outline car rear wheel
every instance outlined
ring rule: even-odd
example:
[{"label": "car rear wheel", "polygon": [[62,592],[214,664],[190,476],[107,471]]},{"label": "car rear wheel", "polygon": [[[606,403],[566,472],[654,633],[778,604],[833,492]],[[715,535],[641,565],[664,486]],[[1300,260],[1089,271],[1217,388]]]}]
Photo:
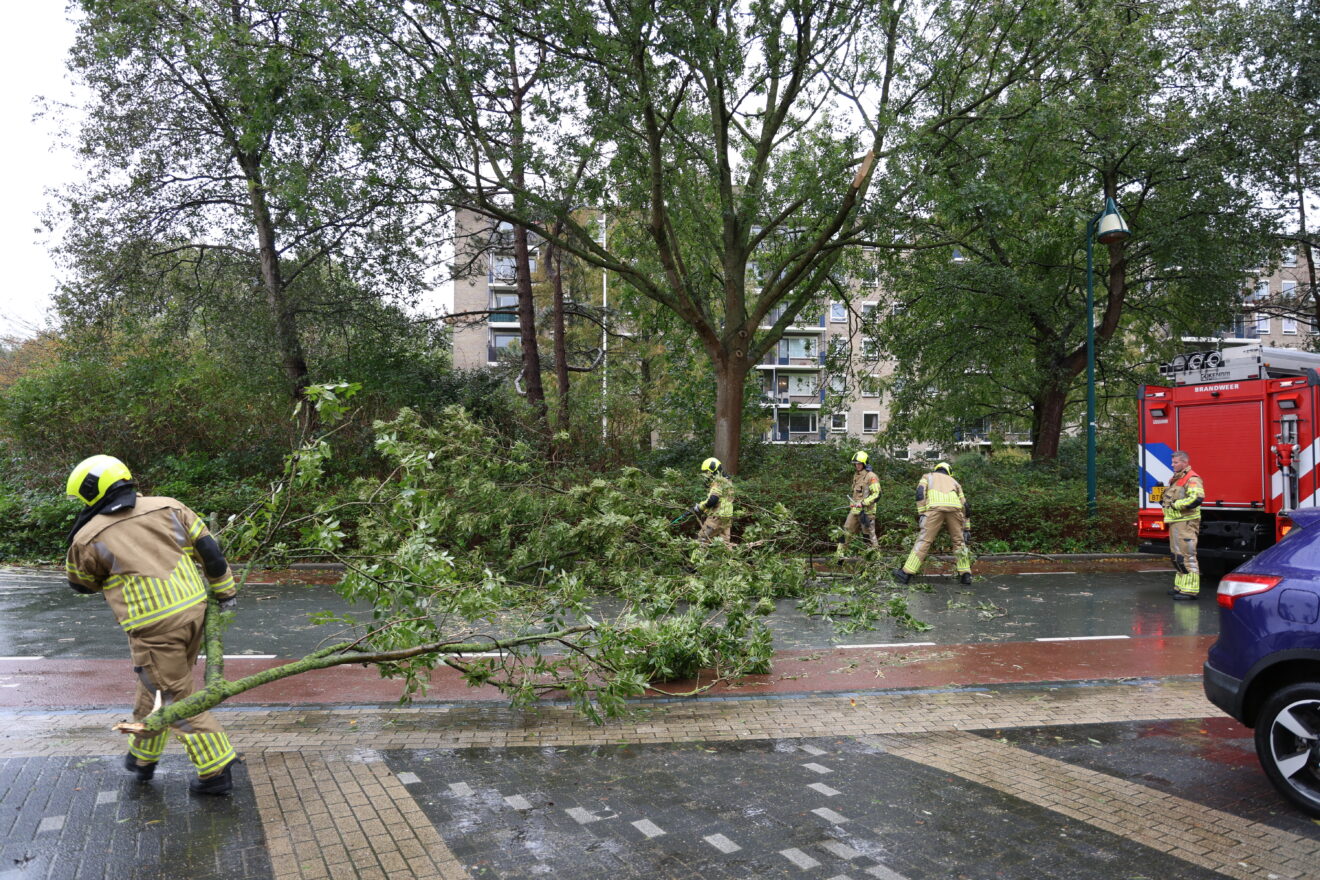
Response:
[{"label": "car rear wheel", "polygon": [[1287,800],[1311,815],[1320,816],[1320,684],[1303,683],[1291,685],[1280,690],[1267,700],[1256,720],[1255,743],[1258,756],[1266,775]]}]

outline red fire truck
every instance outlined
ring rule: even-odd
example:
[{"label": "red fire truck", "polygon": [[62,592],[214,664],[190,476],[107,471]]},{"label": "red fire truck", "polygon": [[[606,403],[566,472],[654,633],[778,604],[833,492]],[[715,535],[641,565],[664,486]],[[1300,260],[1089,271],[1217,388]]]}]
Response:
[{"label": "red fire truck", "polygon": [[1205,488],[1198,556],[1203,560],[1220,560],[1230,568],[1278,541],[1291,525],[1287,513],[1297,508],[1320,506],[1315,465],[1320,442],[1315,420],[1320,412],[1320,354],[1252,345],[1182,355],[1160,371],[1172,381],[1169,386],[1142,386],[1139,392],[1139,464],[1140,486],[1138,533],[1142,551],[1168,553],[1168,539],[1159,499],[1171,472],[1171,453],[1180,449],[1188,452],[1193,469],[1204,478]]}]

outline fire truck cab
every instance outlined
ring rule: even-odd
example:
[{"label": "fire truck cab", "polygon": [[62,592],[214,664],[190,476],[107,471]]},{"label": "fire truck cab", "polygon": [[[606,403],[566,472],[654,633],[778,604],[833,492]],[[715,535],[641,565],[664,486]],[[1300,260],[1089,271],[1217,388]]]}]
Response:
[{"label": "fire truck cab", "polygon": [[1169,547],[1159,499],[1172,472],[1171,457],[1175,449],[1188,452],[1193,470],[1204,479],[1205,488],[1198,556],[1203,560],[1220,560],[1230,568],[1272,545],[1290,529],[1289,511],[1320,506],[1315,465],[1320,443],[1315,421],[1320,409],[1320,353],[1248,345],[1181,355],[1160,371],[1172,381],[1168,386],[1142,386],[1139,391],[1139,497],[1138,530],[1141,551],[1168,554]]}]

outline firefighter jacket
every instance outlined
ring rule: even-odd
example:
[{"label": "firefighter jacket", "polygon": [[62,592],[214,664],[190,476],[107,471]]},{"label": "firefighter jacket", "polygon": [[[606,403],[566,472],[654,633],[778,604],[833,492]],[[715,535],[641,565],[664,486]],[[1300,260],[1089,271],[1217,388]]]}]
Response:
[{"label": "firefighter jacket", "polygon": [[66,560],[66,572],[70,585],[82,592],[102,592],[122,628],[131,635],[149,636],[166,632],[203,612],[208,590],[219,599],[228,599],[237,593],[232,573],[222,556],[208,558],[206,575],[199,568],[198,541],[210,537],[203,521],[183,503],[169,497],[139,497],[133,507],[92,517],[78,531],[71,541]]},{"label": "firefighter jacket", "polygon": [[966,506],[964,494],[960,484],[949,475],[940,471],[933,471],[922,475],[916,490],[917,514],[921,515],[932,509],[951,510],[964,510]]},{"label": "firefighter jacket", "polygon": [[1167,523],[1197,520],[1201,519],[1201,506],[1205,497],[1203,479],[1189,468],[1179,473],[1175,473],[1170,479],[1161,500],[1163,506],[1164,520]]},{"label": "firefighter jacket", "polygon": [[700,504],[706,511],[718,517],[731,519],[734,515],[733,496],[734,495],[732,482],[728,477],[722,474],[716,474],[711,479],[708,497]]},{"label": "firefighter jacket", "polygon": [[855,506],[859,506],[862,511],[869,515],[873,515],[875,511],[875,506],[880,494],[880,482],[878,476],[868,468],[864,468],[854,476],[850,498]]}]

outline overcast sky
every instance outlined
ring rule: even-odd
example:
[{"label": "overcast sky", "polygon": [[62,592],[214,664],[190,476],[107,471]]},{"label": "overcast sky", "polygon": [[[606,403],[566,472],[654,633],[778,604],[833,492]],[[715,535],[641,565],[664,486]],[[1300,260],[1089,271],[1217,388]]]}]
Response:
[{"label": "overcast sky", "polygon": [[68,103],[73,93],[63,63],[74,32],[60,0],[37,0],[25,3],[12,3],[7,7],[5,28],[0,29],[0,65],[4,86],[0,91],[0,116],[5,132],[0,138],[0,151],[8,176],[4,211],[0,212],[0,240],[3,244],[4,297],[0,298],[0,335],[29,335],[45,322],[45,314],[55,282],[55,269],[42,234],[36,230],[48,198],[46,190],[74,180],[73,161],[68,153],[56,148],[53,122],[46,120],[33,121],[37,96]]}]

